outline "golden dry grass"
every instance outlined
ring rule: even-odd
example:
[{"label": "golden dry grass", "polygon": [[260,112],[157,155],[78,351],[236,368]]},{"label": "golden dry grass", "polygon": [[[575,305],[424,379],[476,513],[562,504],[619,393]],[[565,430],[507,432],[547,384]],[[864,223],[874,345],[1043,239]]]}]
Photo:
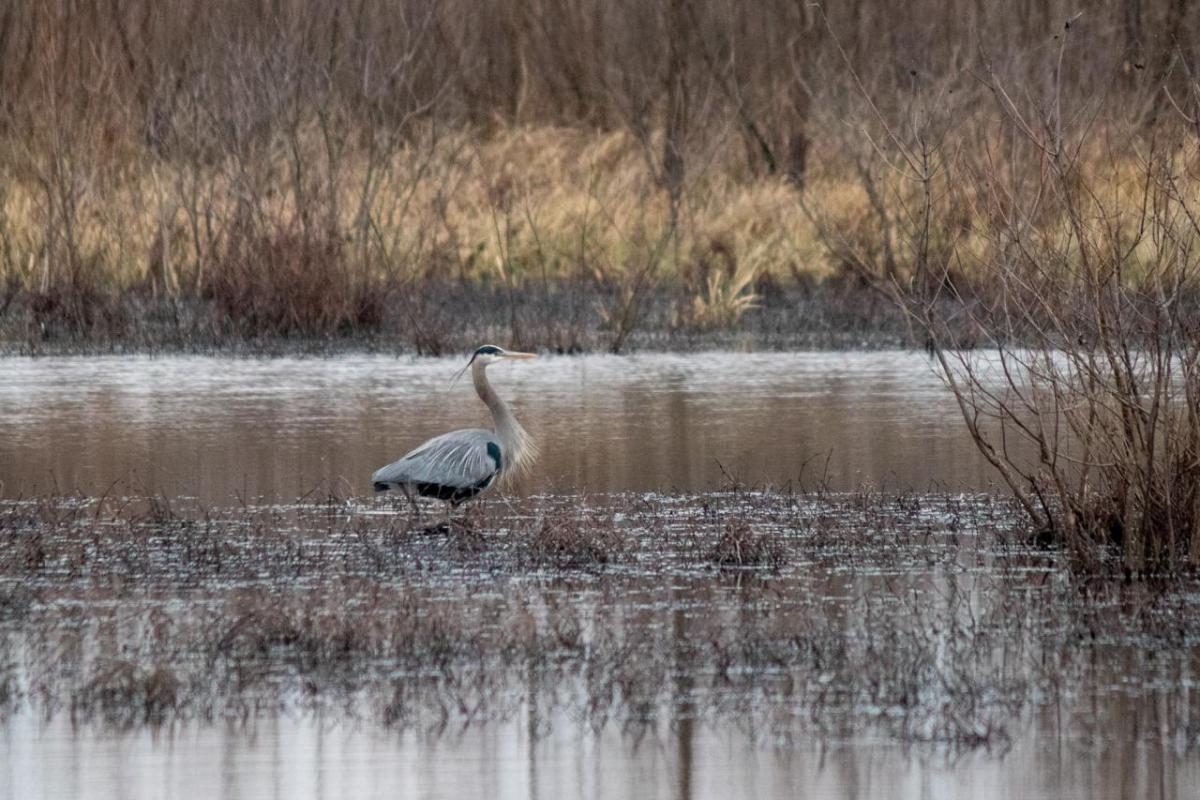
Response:
[{"label": "golden dry grass", "polygon": [[[224,246],[248,192],[252,194],[256,223],[287,232],[302,224],[306,207],[328,217],[339,235],[350,241],[369,226],[368,246],[388,257],[355,266],[377,271],[398,269],[424,273],[433,262],[473,279],[573,278],[584,272],[602,279],[622,273],[651,241],[670,228],[667,196],[658,188],[637,141],[628,132],[592,132],[560,127],[509,128],[483,138],[465,132],[399,149],[384,163],[371,163],[365,153],[352,153],[332,165],[312,135],[302,156],[309,176],[297,183],[282,144],[264,151],[250,176],[229,159],[197,171],[192,165],[164,163],[145,154],[114,171],[84,166],[73,197],[71,247],[100,283],[119,289],[143,284],[162,270],[167,291],[187,291]],[[717,242],[736,256],[739,275],[794,268],[819,274],[827,268],[815,230],[796,201],[795,190],[782,179],[745,179],[717,166],[688,182],[676,242],[662,262],[663,274],[675,275],[685,263]],[[0,279],[13,277],[26,288],[44,290],[57,280],[65,256],[63,204],[48,194],[41,178],[8,173],[0,191],[0,218],[7,248]],[[845,206],[846,217],[861,198],[852,186],[818,186],[813,190]],[[37,176],[51,173],[51,164],[36,167]],[[204,230],[193,230],[198,217]]]},{"label": "golden dry grass", "polygon": [[[218,150],[218,157],[161,154],[127,139],[107,150],[87,131],[62,145],[54,158],[30,144],[8,140],[0,148],[0,282],[38,294],[85,291],[86,296],[146,289],[166,296],[214,298],[232,321],[277,332],[342,330],[378,318],[378,308],[366,301],[377,287],[432,280],[495,283],[518,289],[526,284],[583,281],[620,287],[620,303],[635,302],[644,271],[684,292],[673,322],[698,329],[729,329],[756,303],[759,278],[820,280],[855,268],[883,274],[886,261],[901,279],[914,271],[914,220],[920,211],[922,185],[878,154],[834,140],[815,146],[803,193],[782,176],[757,175],[719,135],[691,157],[676,216],[655,169],[662,133],[641,141],[630,131],[552,125],[432,130],[383,144],[348,124],[335,143],[315,120],[259,139],[248,151]],[[984,278],[996,246],[992,234],[1014,202],[981,176],[1001,149],[996,141],[971,139],[978,127],[967,125],[943,146],[945,160],[932,182],[932,250],[959,274]],[[1080,157],[1080,183],[1088,187],[1094,222],[1139,211],[1145,176],[1140,145],[1097,134]],[[1048,196],[1031,228],[1030,247],[1050,253],[1071,253],[1073,234],[1055,198]],[[1131,271],[1153,269],[1155,243],[1147,237],[1132,251]],[[1189,154],[1179,158],[1180,195],[1195,199]],[[1037,158],[1021,158],[1003,168],[1026,170],[1030,183],[1038,180]],[[617,329],[624,310],[620,306],[601,310]],[[1192,236],[1181,217],[1178,235]]]}]

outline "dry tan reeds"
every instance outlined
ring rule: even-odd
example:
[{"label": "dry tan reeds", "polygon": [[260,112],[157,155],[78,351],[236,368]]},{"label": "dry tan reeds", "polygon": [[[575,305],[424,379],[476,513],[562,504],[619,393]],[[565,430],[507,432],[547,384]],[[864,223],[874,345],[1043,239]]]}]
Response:
[{"label": "dry tan reeds", "polygon": [[[872,147],[850,146],[864,117],[862,90],[869,92],[879,116],[898,126],[912,114],[914,90],[957,115],[959,134],[940,139],[941,149],[983,159],[1005,153],[977,76],[987,67],[1023,85],[1041,85],[1052,74],[1065,96],[1090,97],[1100,85],[1119,98],[1121,112],[1097,119],[1100,126],[1133,118],[1139,131],[1155,131],[1189,95],[1188,53],[1178,49],[1198,22],[1170,2],[1107,3],[1072,23],[1088,45],[1055,70],[1052,43],[1070,9],[1047,4],[1020,15],[956,0],[922,12],[885,0],[826,7],[769,1],[748,17],[732,0],[561,3],[556,0],[415,3],[368,0],[343,8],[309,0],[263,3],[139,2],[13,4],[0,17],[0,261],[0,308],[28,315],[33,331],[121,329],[124,311],[114,297],[156,303],[206,297],[228,329],[256,334],[379,329],[380,297],[421,328],[424,284],[449,281],[499,283],[514,297],[532,285],[595,284],[614,350],[646,319],[646,297],[664,284],[681,288],[672,320],[701,329],[734,326],[755,302],[751,285],[761,274],[818,276],[863,267],[847,247],[826,258],[820,219],[861,249],[878,249],[886,270],[903,273],[904,222],[922,201]],[[931,205],[954,208],[959,223],[934,245],[987,256],[989,244],[973,231],[986,209],[975,199],[938,191]],[[689,265],[715,240],[732,252],[739,270],[689,282]],[[818,222],[797,203],[819,206]],[[509,326],[522,335],[515,310]]]}]

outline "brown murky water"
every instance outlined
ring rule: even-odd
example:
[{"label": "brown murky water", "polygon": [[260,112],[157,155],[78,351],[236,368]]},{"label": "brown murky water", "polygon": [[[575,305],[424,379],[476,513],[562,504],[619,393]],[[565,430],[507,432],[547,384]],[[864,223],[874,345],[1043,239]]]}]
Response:
[{"label": "brown murky water", "polygon": [[[237,360],[205,357],[0,359],[0,497],[55,491],[100,494],[117,481],[147,492],[224,504],[237,497],[291,500],[315,491],[369,492],[369,474],[432,434],[491,422],[467,379],[450,385],[461,360],[344,356],[333,359]],[[727,473],[748,484],[801,485],[853,489],[864,483],[893,489],[986,488],[994,477],[956,423],[957,410],[924,356],[907,352],[873,353],[729,354],[557,357],[491,368],[490,376],[541,445],[542,457],[522,492],[698,491],[724,484]]]},{"label": "brown murky water", "polygon": [[[494,380],[541,442],[543,458],[521,493],[666,492],[596,498],[598,517],[625,530],[632,544],[598,571],[528,561],[542,516],[577,499],[541,497],[513,504],[524,534],[494,514],[481,541],[386,532],[398,516],[364,500],[295,512],[270,504],[330,488],[364,494],[370,471],[430,434],[487,420],[468,383],[448,386],[459,361],[348,357],[333,360],[95,359],[0,360],[0,498],[72,490],[96,497],[111,487],[200,500],[187,506],[197,525],[157,510],[114,520],[61,499],[43,511],[59,539],[0,550],[0,676],[16,673],[21,695],[14,713],[0,679],[0,800],[7,798],[693,798],[1183,798],[1200,796],[1200,638],[1196,622],[1200,593],[1186,587],[1166,597],[1118,585],[1080,591],[1050,555],[1000,545],[994,529],[1007,518],[985,497],[869,501],[809,495],[681,495],[722,486],[730,473],[749,485],[985,489],[992,477],[961,432],[954,407],[924,357],[909,352],[556,358],[491,370]],[[123,723],[124,675],[144,676],[163,665],[191,714],[159,724]],[[747,572],[715,569],[710,553],[729,520],[778,536],[785,555],[779,568]],[[437,645],[457,658],[430,695],[420,693],[429,654],[405,666],[389,654]],[[387,728],[378,718],[402,695],[413,718]],[[261,620],[324,642],[308,654]],[[396,646],[387,637],[409,623],[418,634]],[[346,632],[351,657],[327,647]],[[356,629],[356,607],[377,623]],[[551,655],[524,654],[532,640]]]}]

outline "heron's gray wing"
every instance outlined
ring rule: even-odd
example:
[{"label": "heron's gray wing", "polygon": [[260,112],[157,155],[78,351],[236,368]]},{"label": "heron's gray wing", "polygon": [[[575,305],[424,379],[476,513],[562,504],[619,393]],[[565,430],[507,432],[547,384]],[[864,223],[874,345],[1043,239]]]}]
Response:
[{"label": "heron's gray wing", "polygon": [[502,459],[499,439],[492,431],[484,429],[463,429],[444,434],[431,439],[393,463],[379,469],[371,476],[375,485],[384,484],[388,488],[402,484],[427,484],[457,489],[480,488],[487,485],[501,469]]}]

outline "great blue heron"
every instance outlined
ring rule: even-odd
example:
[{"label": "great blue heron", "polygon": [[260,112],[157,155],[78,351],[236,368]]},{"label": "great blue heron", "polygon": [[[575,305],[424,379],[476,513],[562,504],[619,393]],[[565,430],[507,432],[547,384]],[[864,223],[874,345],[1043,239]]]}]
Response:
[{"label": "great blue heron", "polygon": [[474,428],[457,430],[432,438],[394,462],[375,471],[371,476],[376,494],[399,488],[416,508],[413,494],[447,501],[453,507],[478,496],[512,474],[526,468],[536,455],[536,448],[507,405],[492,388],[486,376],[487,366],[502,360],[535,358],[537,354],[508,351],[493,345],[483,345],[476,350],[464,370],[471,368],[475,390],[492,413],[495,429]]}]

